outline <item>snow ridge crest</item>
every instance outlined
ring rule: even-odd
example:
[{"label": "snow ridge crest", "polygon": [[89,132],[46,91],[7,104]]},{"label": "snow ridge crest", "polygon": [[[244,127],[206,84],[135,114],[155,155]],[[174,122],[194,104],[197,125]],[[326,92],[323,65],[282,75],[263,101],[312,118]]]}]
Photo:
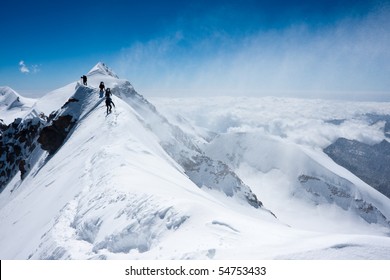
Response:
[{"label": "snow ridge crest", "polygon": [[86,75],[91,76],[98,74],[102,75],[106,75],[119,79],[118,75],[110,68],[102,62],[98,62],[88,73],[88,74]]}]

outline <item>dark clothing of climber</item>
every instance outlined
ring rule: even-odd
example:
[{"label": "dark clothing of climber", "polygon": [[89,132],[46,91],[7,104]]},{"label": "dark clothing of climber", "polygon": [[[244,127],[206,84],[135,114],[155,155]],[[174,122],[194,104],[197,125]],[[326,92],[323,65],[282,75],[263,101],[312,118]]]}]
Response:
[{"label": "dark clothing of climber", "polygon": [[83,85],[87,86],[87,76],[84,75],[81,77],[83,81]]},{"label": "dark clothing of climber", "polygon": [[115,105],[110,97],[106,97],[106,100],[105,100],[107,108],[107,114],[111,113],[112,108],[112,104],[115,108]]},{"label": "dark clothing of climber", "polygon": [[99,86],[99,88],[101,92],[104,91],[105,87],[104,82],[101,82]]},{"label": "dark clothing of climber", "polygon": [[105,92],[105,96],[106,100],[105,100],[107,108],[107,114],[109,114],[110,113],[112,109],[112,104],[115,108],[115,105],[112,100],[111,98],[112,94],[110,88],[107,88]]},{"label": "dark clothing of climber", "polygon": [[112,94],[110,90],[110,88],[107,88],[105,92],[105,97],[107,98],[112,96]]}]

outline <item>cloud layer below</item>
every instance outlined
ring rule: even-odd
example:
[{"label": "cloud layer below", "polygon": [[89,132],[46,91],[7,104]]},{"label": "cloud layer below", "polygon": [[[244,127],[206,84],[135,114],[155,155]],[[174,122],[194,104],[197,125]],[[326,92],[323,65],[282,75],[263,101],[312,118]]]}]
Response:
[{"label": "cloud layer below", "polygon": [[234,132],[241,133],[252,132],[277,136],[297,144],[323,149],[341,137],[353,140],[357,140],[370,145],[378,143],[385,139],[390,140],[384,135],[385,120],[390,114],[389,102],[366,102],[328,101],[313,99],[309,100],[305,99],[268,97],[257,98],[239,97],[209,97],[207,98],[152,98],[152,101],[163,114],[167,116],[174,122],[182,123],[182,116],[196,127],[205,128],[218,133],[225,133]]}]

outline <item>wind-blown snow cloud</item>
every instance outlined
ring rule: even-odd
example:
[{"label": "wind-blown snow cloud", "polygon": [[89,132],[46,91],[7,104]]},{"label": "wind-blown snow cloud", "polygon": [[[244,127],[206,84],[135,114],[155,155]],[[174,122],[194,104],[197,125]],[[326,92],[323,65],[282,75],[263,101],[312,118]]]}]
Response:
[{"label": "wind-blown snow cloud", "polygon": [[40,69],[38,65],[32,65],[29,67],[25,64],[24,60],[21,60],[19,63],[19,70],[20,72],[25,74],[32,73],[36,73],[40,71]]},{"label": "wind-blown snow cloud", "polygon": [[[118,59],[122,73],[132,81],[136,81],[135,86],[142,91],[157,95],[179,95],[183,92],[199,95],[269,95],[331,98],[389,100],[390,82],[388,78],[390,71],[390,38],[387,33],[390,28],[390,8],[387,6],[378,8],[363,16],[352,16],[343,18],[332,24],[321,26],[312,26],[302,22],[279,29],[259,29],[248,34],[231,35],[219,30],[208,29],[207,36],[197,37],[187,30],[178,26],[165,35],[147,42],[138,43],[124,49]],[[198,20],[210,21],[209,17]],[[202,24],[207,27],[207,22]]]}]

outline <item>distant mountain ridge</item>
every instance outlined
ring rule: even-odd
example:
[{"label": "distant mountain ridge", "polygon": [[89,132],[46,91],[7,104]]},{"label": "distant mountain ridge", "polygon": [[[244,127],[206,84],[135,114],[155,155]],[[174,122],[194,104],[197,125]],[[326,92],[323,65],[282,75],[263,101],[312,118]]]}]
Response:
[{"label": "distant mountain ridge", "polygon": [[349,170],[363,180],[383,194],[390,198],[390,144],[388,141],[384,140],[378,144],[372,145],[365,144],[355,140],[349,140],[344,138],[340,138],[335,142],[323,150],[324,152],[330,156],[335,162]]}]

